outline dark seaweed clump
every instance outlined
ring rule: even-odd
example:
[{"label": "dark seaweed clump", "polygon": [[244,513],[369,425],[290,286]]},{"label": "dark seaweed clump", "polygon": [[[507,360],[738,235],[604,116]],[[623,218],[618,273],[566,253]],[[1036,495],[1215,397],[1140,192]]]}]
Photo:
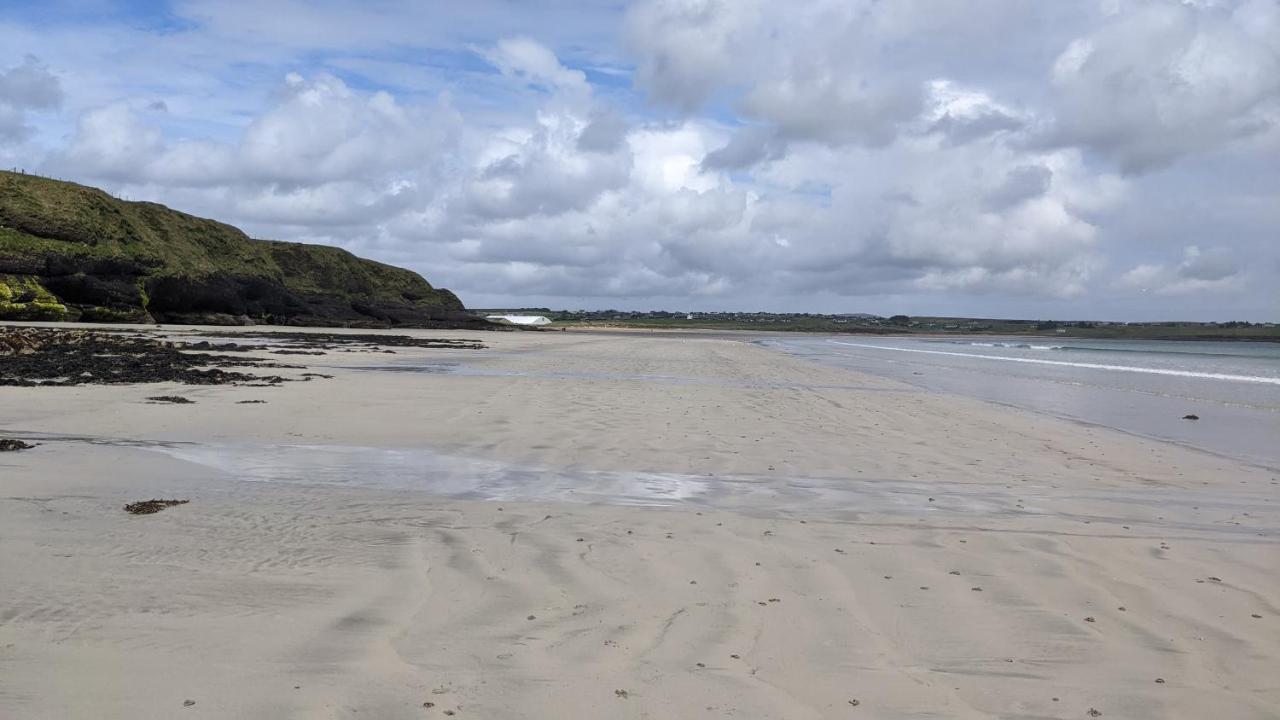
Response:
[{"label": "dark seaweed clump", "polygon": [[0,452],[8,452],[24,450],[34,448],[35,446],[16,439],[6,438],[0,438]]},{"label": "dark seaweed clump", "polygon": [[129,513],[137,515],[157,513],[166,508],[187,503],[190,501],[173,499],[169,500],[151,499],[152,500],[141,501],[130,503],[124,506],[124,510]]},{"label": "dark seaweed clump", "polygon": [[[286,342],[295,347],[270,350],[275,354],[321,354],[327,350],[344,350],[380,352],[389,347],[408,347],[442,349],[485,349],[486,345],[475,339],[427,338],[402,335],[367,333],[334,333],[312,332],[268,331],[253,333],[255,338]],[[236,337],[235,333],[216,331],[203,334],[213,337]],[[260,349],[254,346],[242,346],[251,349]]]},{"label": "dark seaweed clump", "polygon": [[0,386],[69,386],[89,384],[112,384],[174,382],[192,385],[213,385],[237,383],[252,383],[256,385],[273,385],[286,381],[280,375],[260,375],[229,368],[299,368],[271,362],[250,356],[233,356],[184,350],[184,345],[140,336],[71,329],[36,328],[12,328],[0,331]]}]

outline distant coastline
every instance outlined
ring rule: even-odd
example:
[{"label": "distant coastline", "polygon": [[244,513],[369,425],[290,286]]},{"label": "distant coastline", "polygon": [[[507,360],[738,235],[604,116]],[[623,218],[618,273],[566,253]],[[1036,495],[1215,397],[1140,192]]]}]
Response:
[{"label": "distant coastline", "polygon": [[1168,321],[1159,322],[1061,321],[1030,319],[1001,319],[925,316],[901,316],[883,317],[865,314],[753,313],[723,312],[712,313],[604,311],[559,311],[546,308],[509,308],[471,311],[485,313],[536,313],[550,318],[556,327],[679,330],[790,332],[829,334],[967,337],[986,335],[1068,339],[1106,339],[1123,340],[1280,342],[1280,323]]}]

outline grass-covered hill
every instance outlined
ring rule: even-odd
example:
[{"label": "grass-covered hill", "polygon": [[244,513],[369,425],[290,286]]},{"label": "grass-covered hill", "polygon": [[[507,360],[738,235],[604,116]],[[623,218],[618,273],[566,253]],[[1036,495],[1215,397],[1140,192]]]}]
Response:
[{"label": "grass-covered hill", "polygon": [[433,326],[471,323],[454,293],[434,288],[415,272],[359,258],[335,247],[252,239],[235,227],[175,211],[155,203],[121,201],[98,189],[61,181],[0,171],[0,320],[125,321],[228,324],[262,323],[339,326]]}]

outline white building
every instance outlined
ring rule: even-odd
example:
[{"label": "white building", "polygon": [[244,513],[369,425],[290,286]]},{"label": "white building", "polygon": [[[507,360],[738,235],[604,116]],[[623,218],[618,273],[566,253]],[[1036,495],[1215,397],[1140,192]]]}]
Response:
[{"label": "white building", "polygon": [[485,319],[489,321],[501,324],[505,324],[527,326],[542,326],[551,324],[553,321],[545,316],[537,315],[488,315]]}]

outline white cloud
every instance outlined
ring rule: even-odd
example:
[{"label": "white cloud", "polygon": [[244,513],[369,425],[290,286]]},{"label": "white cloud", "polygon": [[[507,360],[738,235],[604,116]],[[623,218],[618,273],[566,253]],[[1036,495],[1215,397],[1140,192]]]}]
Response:
[{"label": "white cloud", "polygon": [[1188,154],[1212,150],[1246,137],[1276,130],[1280,101],[1280,9],[1273,0],[1202,4],[1144,0],[1127,3],[1101,26],[1072,42],[1060,55],[1052,68],[1055,119],[1050,134],[1052,142],[1086,147],[1114,161],[1127,172],[1140,172],[1164,166]]},{"label": "white cloud", "polygon": [[537,85],[541,85],[555,89],[588,93],[586,77],[582,71],[569,69],[562,65],[556,55],[545,46],[527,37],[501,39],[493,48],[484,52],[484,56],[505,75],[513,76]]}]

